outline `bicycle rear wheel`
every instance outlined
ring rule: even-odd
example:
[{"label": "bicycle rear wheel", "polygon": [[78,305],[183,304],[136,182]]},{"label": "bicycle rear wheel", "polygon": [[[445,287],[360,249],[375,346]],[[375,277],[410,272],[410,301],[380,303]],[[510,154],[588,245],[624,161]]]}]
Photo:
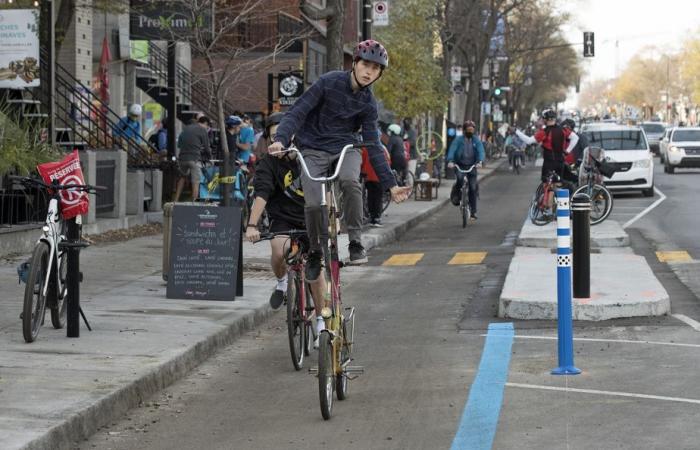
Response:
[{"label": "bicycle rear wheel", "polygon": [[289,270],[288,275],[287,302],[287,326],[289,343],[292,360],[295,369],[300,370],[303,366],[304,354],[306,339],[306,328],[301,309],[301,285],[300,274],[294,270]]},{"label": "bicycle rear wheel", "polygon": [[30,270],[25,290],[22,318],[23,332],[24,339],[28,343],[34,342],[38,334],[44,318],[46,297],[42,292],[44,281],[50,274],[48,262],[49,258],[49,247],[47,243],[43,242],[39,242],[35,247],[32,254]]},{"label": "bicycle rear wheel", "polygon": [[333,396],[335,388],[335,374],[333,368],[333,348],[331,336],[329,332],[325,331],[320,334],[319,347],[318,380],[319,382],[319,395],[321,412],[325,421],[331,418],[333,403]]},{"label": "bicycle rear wheel", "polygon": [[537,189],[535,194],[532,199],[529,211],[529,217],[532,223],[537,226],[543,226],[550,222],[551,222],[552,218],[548,217],[545,213],[544,209],[545,201],[544,197],[546,193],[545,193],[544,189],[543,184],[540,184]]}]

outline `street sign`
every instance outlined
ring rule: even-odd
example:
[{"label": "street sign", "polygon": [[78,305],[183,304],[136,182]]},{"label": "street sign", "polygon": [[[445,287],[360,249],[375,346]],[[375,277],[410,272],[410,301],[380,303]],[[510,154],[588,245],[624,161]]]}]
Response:
[{"label": "street sign", "polygon": [[460,95],[464,93],[464,87],[460,84],[457,84],[453,85],[453,92],[456,94]]},{"label": "street sign", "polygon": [[491,106],[490,102],[482,102],[481,107],[481,114],[483,115],[487,115],[491,113]]},{"label": "street sign", "polygon": [[594,32],[583,32],[583,40],[584,46],[583,57],[594,57]]},{"label": "street sign", "polygon": [[451,69],[451,81],[456,82],[460,82],[461,80],[461,67],[459,66],[452,66]]},{"label": "street sign", "polygon": [[481,81],[481,89],[484,90],[489,90],[490,88],[490,80],[487,78],[483,78]]},{"label": "street sign", "polygon": [[373,21],[372,25],[377,26],[389,26],[388,1],[384,0],[382,1],[377,1],[373,2]]}]

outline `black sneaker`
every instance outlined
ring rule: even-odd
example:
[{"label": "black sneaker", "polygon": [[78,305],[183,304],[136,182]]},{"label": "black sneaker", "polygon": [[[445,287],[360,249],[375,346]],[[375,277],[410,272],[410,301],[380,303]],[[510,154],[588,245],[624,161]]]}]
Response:
[{"label": "black sneaker", "polygon": [[350,256],[348,264],[351,265],[356,265],[367,264],[368,260],[365,249],[360,242],[356,241],[351,241],[349,245],[349,250]]},{"label": "black sneaker", "polygon": [[269,300],[270,306],[271,306],[273,310],[275,310],[279,309],[282,304],[283,304],[285,296],[285,292],[281,291],[282,290],[275,289],[272,294]]},{"label": "black sneaker", "polygon": [[377,218],[370,220],[370,227],[377,228],[382,228],[383,226],[381,219]]},{"label": "black sneaker", "polygon": [[476,221],[478,219],[475,213],[471,213],[470,217],[472,221],[473,220]]},{"label": "black sneaker", "polygon": [[321,260],[322,254],[318,251],[310,251],[308,257],[306,264],[305,275],[306,281],[312,282],[317,280],[320,275],[321,271]]}]

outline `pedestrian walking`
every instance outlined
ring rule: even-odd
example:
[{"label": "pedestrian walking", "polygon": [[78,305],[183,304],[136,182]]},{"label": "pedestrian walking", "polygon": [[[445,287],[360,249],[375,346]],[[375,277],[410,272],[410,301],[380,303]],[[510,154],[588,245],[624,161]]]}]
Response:
[{"label": "pedestrian walking", "polygon": [[180,172],[176,187],[176,192],[174,198],[175,202],[179,201],[181,195],[186,181],[189,180],[192,188],[192,200],[196,201],[198,198],[200,180],[202,176],[202,166],[211,160],[211,150],[208,132],[210,125],[210,121],[206,116],[202,116],[194,123],[187,126],[182,132],[179,137],[179,144],[178,167]]}]

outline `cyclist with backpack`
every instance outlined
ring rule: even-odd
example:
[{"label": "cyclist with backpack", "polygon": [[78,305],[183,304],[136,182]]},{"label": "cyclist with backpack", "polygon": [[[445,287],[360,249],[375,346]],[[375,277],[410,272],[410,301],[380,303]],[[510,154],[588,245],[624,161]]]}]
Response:
[{"label": "cyclist with backpack", "polygon": [[545,126],[537,131],[533,137],[527,136],[521,130],[516,130],[516,134],[521,140],[527,144],[540,144],[543,149],[543,164],[541,174],[542,181],[546,180],[548,174],[553,171],[562,179],[573,183],[577,182],[578,178],[568,170],[565,161],[566,154],[569,154],[579,141],[578,135],[569,128],[563,127],[557,123],[557,115],[555,111],[551,109],[547,109],[542,112],[542,117]]}]

